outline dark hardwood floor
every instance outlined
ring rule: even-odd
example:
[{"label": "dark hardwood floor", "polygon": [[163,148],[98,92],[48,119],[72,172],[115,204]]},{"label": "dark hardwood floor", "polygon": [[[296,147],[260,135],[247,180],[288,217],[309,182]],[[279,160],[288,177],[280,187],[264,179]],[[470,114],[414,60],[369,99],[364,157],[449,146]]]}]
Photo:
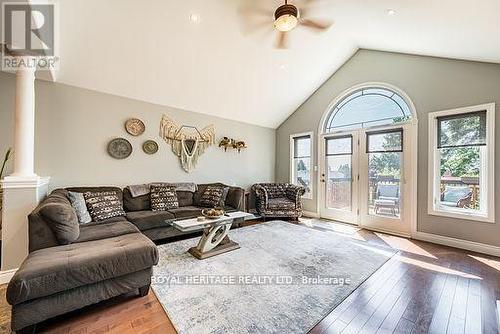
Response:
[{"label": "dark hardwood floor", "polygon": [[[313,220],[304,220],[298,223],[306,228],[314,228],[330,233],[338,233],[353,238],[366,241],[366,247],[388,245],[400,251],[386,263],[312,329],[312,333],[499,333],[500,281],[500,259],[489,256],[423,242],[368,231],[347,225],[334,223],[326,225]],[[141,298],[132,295],[120,297],[50,321],[40,327],[40,332],[55,333],[173,333],[176,332],[152,291],[148,296]],[[8,321],[8,315],[2,314],[2,319]],[[4,296],[0,306],[6,306]],[[4,314],[8,308],[2,308]]]}]

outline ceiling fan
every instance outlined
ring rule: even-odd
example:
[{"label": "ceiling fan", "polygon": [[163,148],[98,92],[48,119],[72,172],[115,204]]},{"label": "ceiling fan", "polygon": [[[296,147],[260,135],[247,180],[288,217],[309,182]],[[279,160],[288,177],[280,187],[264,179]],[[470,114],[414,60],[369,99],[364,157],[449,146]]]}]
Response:
[{"label": "ceiling fan", "polygon": [[[251,15],[256,15],[265,18],[274,18],[274,28],[278,33],[276,44],[276,48],[283,49],[287,47],[287,34],[296,28],[303,27],[311,29],[317,32],[322,32],[328,30],[331,26],[333,22],[308,19],[308,13],[310,8],[310,4],[314,2],[314,0],[306,0],[303,6],[299,10],[299,7],[285,0],[284,4],[280,6],[274,11],[274,15],[271,16],[272,12],[266,10],[255,8],[248,8],[244,13],[246,16]],[[269,27],[271,22],[266,21],[252,28],[258,29],[266,26]]]}]

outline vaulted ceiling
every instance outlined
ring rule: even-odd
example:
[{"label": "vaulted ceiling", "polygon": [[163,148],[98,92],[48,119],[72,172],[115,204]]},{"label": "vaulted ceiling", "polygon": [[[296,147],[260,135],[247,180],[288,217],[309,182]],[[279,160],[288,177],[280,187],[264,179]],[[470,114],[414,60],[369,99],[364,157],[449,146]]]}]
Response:
[{"label": "vaulted ceiling", "polygon": [[[270,0],[60,0],[60,56],[61,62],[56,81],[80,87],[273,128],[277,127],[331,75],[360,48],[365,48],[481,61],[500,62],[500,25],[498,19],[500,1],[496,0],[302,0],[290,1],[300,7],[304,5],[312,6],[308,16],[332,20],[335,24],[327,31],[318,35],[304,28],[291,31],[288,50],[279,50],[274,47],[276,36],[272,28],[272,12],[282,2]],[[248,15],[250,7],[270,13],[261,19]],[[269,26],[254,31],[250,27],[269,21]]]}]

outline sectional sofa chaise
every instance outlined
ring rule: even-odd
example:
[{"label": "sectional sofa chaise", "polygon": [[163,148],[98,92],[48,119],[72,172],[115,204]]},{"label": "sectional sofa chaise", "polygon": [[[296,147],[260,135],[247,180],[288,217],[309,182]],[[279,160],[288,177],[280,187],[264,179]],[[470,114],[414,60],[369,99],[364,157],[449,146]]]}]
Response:
[{"label": "sectional sofa chaise", "polygon": [[[54,190],[29,216],[29,254],[10,282],[7,291],[7,300],[12,306],[12,319],[11,326],[13,331],[25,333],[34,333],[37,324],[45,320],[122,294],[137,291],[142,297],[148,293],[151,281],[152,267],[158,263],[158,252],[154,241],[171,238],[182,233],[167,224],[165,220],[187,218],[201,216],[200,197],[207,185],[197,185],[197,191],[176,191],[180,207],[166,211],[152,211],[149,194],[133,197],[129,188],[103,187],[84,187],[60,189]],[[73,207],[68,197],[68,191],[80,193],[109,191],[116,193],[123,204],[125,215],[87,224],[79,224]],[[236,187],[229,187],[219,184],[211,184],[224,186],[228,190],[224,206],[227,211],[244,210],[244,189]]]}]

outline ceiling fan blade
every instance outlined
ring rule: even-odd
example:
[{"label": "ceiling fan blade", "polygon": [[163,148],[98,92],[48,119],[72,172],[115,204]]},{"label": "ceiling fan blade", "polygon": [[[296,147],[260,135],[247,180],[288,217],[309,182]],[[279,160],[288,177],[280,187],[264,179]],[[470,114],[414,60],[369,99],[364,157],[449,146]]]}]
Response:
[{"label": "ceiling fan blade", "polygon": [[242,19],[240,25],[242,31],[244,35],[249,35],[263,30],[267,27],[273,27],[273,15],[271,11],[265,9],[252,6],[247,6],[238,8],[238,12]]},{"label": "ceiling fan blade", "polygon": [[263,8],[256,7],[252,6],[243,6],[245,7],[240,7],[238,10],[239,14],[243,16],[257,16],[272,19],[273,17],[274,12],[270,10]]},{"label": "ceiling fan blade", "polygon": [[257,35],[266,33],[267,34],[273,31],[274,30],[272,22],[259,22],[261,23],[257,23],[242,25],[242,33],[245,35]]},{"label": "ceiling fan blade", "polygon": [[327,30],[331,27],[333,23],[331,22],[326,21],[322,21],[306,19],[302,19],[300,22],[300,25],[313,29],[322,31]]},{"label": "ceiling fan blade", "polygon": [[302,4],[298,5],[300,16],[301,17],[308,17],[311,11],[312,12],[323,12],[325,11],[324,7],[327,5],[332,5],[331,0],[303,0]]},{"label": "ceiling fan blade", "polygon": [[276,48],[281,49],[286,49],[287,47],[287,36],[286,32],[278,32],[278,35],[276,44]]}]

